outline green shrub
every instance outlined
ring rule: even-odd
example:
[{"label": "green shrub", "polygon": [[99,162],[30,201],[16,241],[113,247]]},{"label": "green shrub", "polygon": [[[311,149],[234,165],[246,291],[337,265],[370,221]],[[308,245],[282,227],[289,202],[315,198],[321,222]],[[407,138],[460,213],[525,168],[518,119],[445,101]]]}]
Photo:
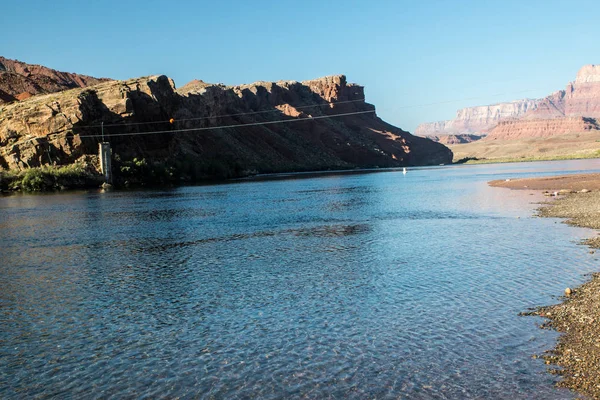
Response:
[{"label": "green shrub", "polygon": [[47,166],[38,168],[32,168],[16,173],[15,172],[3,173],[0,176],[2,182],[1,187],[4,190],[19,190],[31,192],[58,190],[68,188],[97,187],[102,183],[102,176],[87,172],[84,167],[78,164],[71,165],[56,167]]},{"label": "green shrub", "polygon": [[27,169],[21,181],[21,185],[22,190],[27,191],[43,191],[48,190],[52,188],[52,182],[48,178],[47,173],[38,168]]}]

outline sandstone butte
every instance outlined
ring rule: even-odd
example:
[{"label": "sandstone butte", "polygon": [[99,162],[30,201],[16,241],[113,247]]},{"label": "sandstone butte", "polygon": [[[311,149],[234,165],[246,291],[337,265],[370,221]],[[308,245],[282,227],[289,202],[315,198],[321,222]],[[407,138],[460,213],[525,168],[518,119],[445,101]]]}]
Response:
[{"label": "sandstone butte", "polygon": [[[144,77],[125,81],[104,81],[87,87],[34,96],[0,106],[0,169],[17,170],[51,164],[63,165],[72,163],[84,156],[97,155],[101,121],[105,126],[105,134],[111,144],[114,156],[121,160],[144,159],[180,167],[192,165],[196,178],[244,176],[249,173],[261,173],[371,167],[391,167],[451,163],[453,153],[443,145],[412,135],[376,117],[374,106],[364,101],[364,90],[362,86],[347,83],[344,75],[338,75],[307,81],[257,82],[249,85],[231,86],[193,81],[177,89],[171,79],[165,76]],[[366,111],[365,113],[339,117],[334,115]],[[221,128],[215,127],[245,124],[249,126]],[[91,79],[87,78],[79,82],[86,85]],[[270,123],[294,120],[294,123]]]},{"label": "sandstone butte", "polygon": [[[493,105],[467,108],[457,111],[457,117],[453,120],[422,124],[415,131],[417,135],[426,136],[436,136],[431,139],[438,140],[445,135],[476,134],[488,135],[484,140],[506,140],[531,137],[549,137],[569,133],[578,133],[600,129],[597,118],[600,118],[600,65],[586,65],[579,70],[575,81],[568,84],[565,90],[559,90],[544,98],[533,100],[529,99]],[[449,144],[456,144],[456,142],[444,141]]]}]

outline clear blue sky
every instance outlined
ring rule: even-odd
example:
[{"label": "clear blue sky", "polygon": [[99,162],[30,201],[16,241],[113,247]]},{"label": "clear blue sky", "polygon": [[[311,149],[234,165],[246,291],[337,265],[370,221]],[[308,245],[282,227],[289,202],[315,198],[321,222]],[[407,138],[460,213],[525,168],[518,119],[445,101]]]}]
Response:
[{"label": "clear blue sky", "polygon": [[[0,55],[61,70],[118,79],[155,74],[167,74],[180,86],[193,79],[230,84],[248,83],[259,80],[302,80],[342,73],[351,81],[366,86],[367,101],[376,105],[380,117],[411,132],[419,123],[452,118],[458,108],[529,97],[541,97],[564,87],[583,64],[600,63],[600,1],[506,0],[501,2],[432,0],[394,1],[309,0],[299,1],[173,1],[137,0],[105,1],[35,1],[5,1],[0,10]],[[452,102],[426,106],[422,105],[446,101]]]}]

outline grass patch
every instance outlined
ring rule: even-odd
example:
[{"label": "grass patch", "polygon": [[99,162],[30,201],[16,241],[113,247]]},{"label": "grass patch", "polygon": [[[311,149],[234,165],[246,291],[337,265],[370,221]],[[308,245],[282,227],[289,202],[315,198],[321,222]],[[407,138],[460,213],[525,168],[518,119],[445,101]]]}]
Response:
[{"label": "grass patch", "polygon": [[574,160],[579,159],[589,159],[600,158],[600,151],[593,154],[579,154],[555,156],[546,156],[524,157],[492,158],[488,159],[484,158],[468,158],[465,162],[464,159],[458,160],[455,164],[461,163],[468,164],[479,164],[502,163],[527,162],[544,161]]},{"label": "grass patch", "polygon": [[494,163],[561,160],[600,158],[600,131],[589,131],[591,132],[564,134],[545,138],[533,137],[505,140],[497,140],[483,139],[475,142],[448,146],[453,152],[455,161],[464,161],[468,164]]},{"label": "grass patch", "polygon": [[47,191],[62,190],[76,188],[97,187],[103,182],[102,177],[87,170],[81,164],[71,164],[71,165],[55,167],[53,166],[45,166],[37,168],[32,168],[18,172],[12,171],[4,172],[0,172],[0,190],[8,191],[42,192]]}]

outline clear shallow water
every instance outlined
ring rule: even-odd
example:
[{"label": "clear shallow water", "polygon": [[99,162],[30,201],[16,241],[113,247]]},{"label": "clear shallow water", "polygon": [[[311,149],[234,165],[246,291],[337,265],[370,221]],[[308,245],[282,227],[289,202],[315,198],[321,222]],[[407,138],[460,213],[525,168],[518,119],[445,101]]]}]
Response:
[{"label": "clear shallow water", "polygon": [[0,197],[0,398],[161,398],[299,398],[573,398],[569,391],[556,390],[543,362],[530,357],[552,347],[557,334],[536,328],[541,319],[516,316],[527,308],[555,302],[565,287],[583,282],[585,273],[598,269],[598,257],[575,243],[592,232],[565,226],[551,219],[531,218],[540,194],[487,187],[487,180],[599,170],[599,160],[411,169],[408,174],[390,172],[251,182],[151,191]]}]

